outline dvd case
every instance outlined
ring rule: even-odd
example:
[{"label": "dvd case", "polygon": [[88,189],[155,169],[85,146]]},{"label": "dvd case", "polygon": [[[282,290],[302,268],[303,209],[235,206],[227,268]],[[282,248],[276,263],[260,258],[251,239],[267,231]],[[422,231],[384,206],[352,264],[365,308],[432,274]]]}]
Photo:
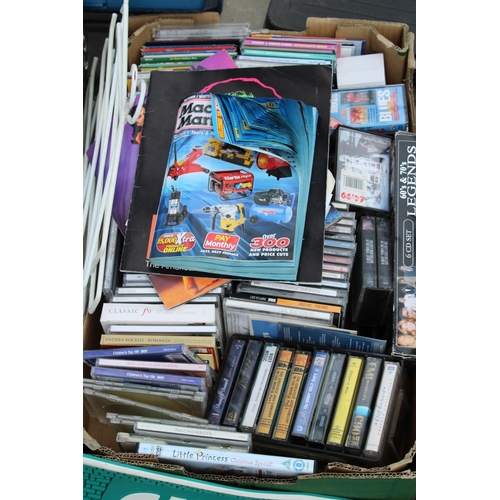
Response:
[{"label": "dvd case", "polygon": [[394,139],[394,173],[393,211],[394,223],[394,273],[395,277],[394,292],[394,325],[392,354],[408,359],[415,360],[417,339],[416,330],[416,206],[417,188],[416,134],[397,132]]},{"label": "dvd case", "polygon": [[408,126],[408,114],[406,100],[405,84],[394,84],[381,87],[376,87],[358,90],[340,90],[336,89],[332,91],[331,110],[331,120],[335,129],[339,125],[344,125],[361,130],[385,133],[393,133],[399,130],[406,130]]},{"label": "dvd case", "polygon": [[154,455],[161,461],[169,463],[176,463],[182,465],[188,470],[201,473],[207,473],[241,475],[250,475],[258,477],[293,477],[303,474],[311,474],[315,472],[316,462],[315,460],[250,453],[240,453],[217,450],[201,450],[194,447],[185,447],[140,443],[137,448],[137,453],[141,454]]},{"label": "dvd case", "polygon": [[390,137],[368,132],[359,131],[340,126],[337,131],[335,166],[336,171],[335,200],[348,203],[361,209],[369,209],[388,213],[390,206],[390,156],[392,141]]}]

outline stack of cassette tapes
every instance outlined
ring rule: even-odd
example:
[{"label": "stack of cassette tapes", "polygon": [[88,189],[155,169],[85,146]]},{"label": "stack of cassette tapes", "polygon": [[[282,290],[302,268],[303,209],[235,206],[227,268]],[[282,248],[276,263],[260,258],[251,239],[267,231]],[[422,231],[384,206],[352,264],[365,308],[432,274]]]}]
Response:
[{"label": "stack of cassette tapes", "polygon": [[274,453],[278,450],[283,454],[329,462],[338,461],[366,467],[387,465],[403,457],[406,435],[403,423],[410,396],[410,392],[404,360],[383,354],[353,351],[284,342],[271,342],[266,339],[255,339],[240,335],[233,335],[206,417],[211,422],[253,434],[253,448],[261,453]]}]

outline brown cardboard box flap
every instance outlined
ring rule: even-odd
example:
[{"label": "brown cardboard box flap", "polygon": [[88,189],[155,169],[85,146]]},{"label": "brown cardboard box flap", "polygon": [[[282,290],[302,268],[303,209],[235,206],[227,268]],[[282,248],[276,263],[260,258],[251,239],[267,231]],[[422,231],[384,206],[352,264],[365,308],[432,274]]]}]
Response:
[{"label": "brown cardboard box flap", "polygon": [[365,468],[339,462],[333,462],[328,464],[328,471],[331,472],[356,473],[363,473],[378,474],[400,472],[404,471],[409,472],[413,472],[406,469],[411,465],[416,454],[416,442],[401,460],[383,467]]}]

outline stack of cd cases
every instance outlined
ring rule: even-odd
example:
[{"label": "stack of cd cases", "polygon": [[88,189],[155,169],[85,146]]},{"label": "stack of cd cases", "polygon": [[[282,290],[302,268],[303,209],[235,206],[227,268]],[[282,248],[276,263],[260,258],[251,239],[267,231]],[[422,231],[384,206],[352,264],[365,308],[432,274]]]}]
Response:
[{"label": "stack of cd cases", "polygon": [[210,423],[252,434],[253,448],[259,453],[279,454],[330,462],[339,461],[365,467],[385,466],[403,458],[409,437],[404,422],[409,407],[410,391],[404,360],[387,355],[320,347],[311,345],[269,341],[241,335],[233,335],[205,416]]}]

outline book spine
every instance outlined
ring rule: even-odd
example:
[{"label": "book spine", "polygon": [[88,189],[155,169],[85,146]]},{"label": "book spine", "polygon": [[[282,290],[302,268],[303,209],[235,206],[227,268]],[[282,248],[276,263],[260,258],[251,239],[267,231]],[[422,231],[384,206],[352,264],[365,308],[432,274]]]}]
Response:
[{"label": "book spine", "polygon": [[328,351],[316,351],[313,358],[301,400],[297,409],[297,413],[295,419],[292,430],[292,435],[299,438],[306,438],[309,434],[311,428],[313,416],[313,411],[316,403],[316,399],[319,393],[325,371],[330,355]]},{"label": "book spine", "polygon": [[267,385],[273,371],[274,365],[276,361],[278,352],[278,346],[273,344],[266,344],[262,356],[251,390],[239,427],[243,430],[253,431],[264,397]]},{"label": "book spine", "polygon": [[289,369],[295,353],[295,349],[291,348],[284,348],[280,350],[279,357],[270,382],[270,385],[256,431],[257,435],[270,436],[275,422],[275,419],[289,372]]},{"label": "book spine", "polygon": [[293,363],[288,379],[282,403],[280,406],[279,412],[273,434],[273,439],[287,441],[291,430],[292,421],[297,403],[310,361],[310,353],[303,351],[297,351]]},{"label": "book spine", "polygon": [[327,53],[320,53],[292,51],[284,51],[261,49],[247,49],[242,50],[244,55],[255,56],[287,58],[307,60],[325,60],[333,62],[335,61],[335,54]]},{"label": "book spine", "polygon": [[393,289],[393,246],[391,240],[391,223],[390,218],[376,217],[377,264],[377,280],[379,288],[388,289]]},{"label": "book spine", "polygon": [[338,50],[340,44],[328,44],[312,43],[298,42],[286,41],[252,38],[247,38],[242,45],[242,47],[271,47],[294,50],[304,50],[312,52],[317,51],[325,51],[330,52]]},{"label": "book spine", "polygon": [[215,424],[222,423],[231,392],[234,386],[241,361],[243,357],[247,344],[245,340],[234,340],[229,349],[229,350],[222,375],[218,382],[215,398],[212,404],[207,418],[210,423]]},{"label": "book spine", "polygon": [[223,424],[230,426],[237,426],[248,394],[255,371],[257,367],[261,352],[263,348],[263,342],[256,340],[250,340],[241,367],[234,389],[233,393],[229,402]]},{"label": "book spine", "polygon": [[399,363],[386,361],[384,364],[382,376],[372,419],[363,451],[363,455],[370,458],[378,458],[381,456],[388,423],[390,419],[390,412],[401,368]]},{"label": "book spine", "polygon": [[350,424],[345,444],[346,451],[359,455],[362,451],[370,420],[371,419],[372,407],[382,366],[382,358],[368,357],[365,361],[365,365]]},{"label": "book spine", "polygon": [[236,62],[240,61],[255,62],[262,62],[280,64],[295,65],[302,64],[300,65],[307,64],[332,65],[331,61],[327,60],[317,60],[305,59],[282,57],[274,57],[254,56],[240,55],[235,58]]},{"label": "book spine", "polygon": [[349,356],[347,365],[337,403],[335,409],[326,444],[327,448],[332,448],[341,451],[345,441],[347,432],[347,428],[352,412],[354,402],[357,392],[364,362],[363,358],[353,356]]},{"label": "book spine", "polygon": [[211,450],[188,447],[139,443],[136,453],[154,455],[161,461],[179,463],[189,468],[206,472],[218,472],[222,469],[238,471],[238,474],[253,475],[258,477],[267,476],[291,477],[301,474],[309,474],[314,473],[316,464],[314,460],[248,453],[242,453],[219,450]]}]

